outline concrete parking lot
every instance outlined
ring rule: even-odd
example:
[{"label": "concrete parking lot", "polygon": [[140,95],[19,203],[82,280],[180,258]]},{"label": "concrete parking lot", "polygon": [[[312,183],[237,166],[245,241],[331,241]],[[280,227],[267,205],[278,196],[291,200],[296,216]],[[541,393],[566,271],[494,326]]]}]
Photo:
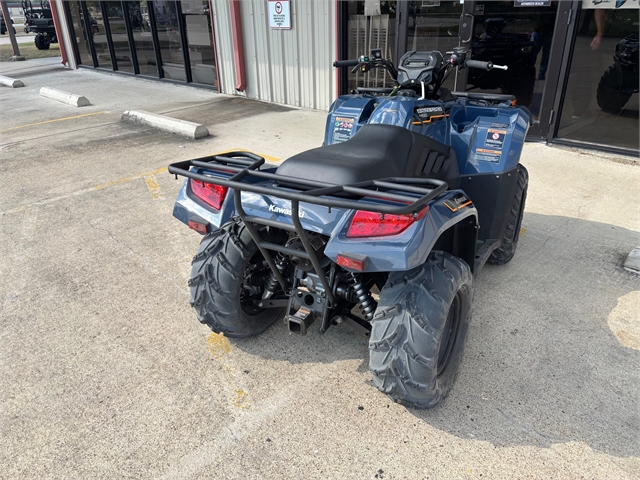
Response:
[{"label": "concrete parking lot", "polygon": [[[170,162],[240,147],[282,159],[321,143],[326,112],[288,108],[219,95],[208,91],[85,70],[67,71],[51,58],[3,66],[2,74],[22,79],[26,87],[0,91],[0,478],[147,478],[560,479],[637,479],[640,469],[640,279],[621,268],[626,255],[640,243],[639,166],[633,159],[527,143],[522,159],[530,173],[529,195],[517,255],[506,267],[487,266],[477,278],[473,321],[460,373],[450,396],[436,409],[417,412],[392,403],[369,381],[367,339],[343,324],[320,336],[315,328],[307,337],[291,336],[280,322],[255,339],[230,341],[200,326],[189,304],[188,280],[191,260],[201,237],[170,216],[181,183],[164,171]],[[139,109],[204,123],[213,135],[198,142],[120,121],[120,115],[127,109]],[[93,105],[76,109],[38,96],[41,85],[85,95]]]}]

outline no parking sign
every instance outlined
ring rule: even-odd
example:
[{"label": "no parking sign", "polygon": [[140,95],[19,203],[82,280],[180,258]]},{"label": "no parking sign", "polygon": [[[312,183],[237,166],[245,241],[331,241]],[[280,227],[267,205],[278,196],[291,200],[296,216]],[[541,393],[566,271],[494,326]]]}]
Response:
[{"label": "no parking sign", "polygon": [[268,2],[269,22],[270,29],[291,29],[290,6],[289,0],[269,0]]}]

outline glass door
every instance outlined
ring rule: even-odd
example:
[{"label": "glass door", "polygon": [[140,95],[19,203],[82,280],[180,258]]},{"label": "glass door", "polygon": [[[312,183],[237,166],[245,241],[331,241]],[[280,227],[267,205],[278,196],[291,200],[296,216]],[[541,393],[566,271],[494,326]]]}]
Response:
[{"label": "glass door", "polygon": [[[406,51],[430,51],[437,50],[444,54],[459,45],[459,27],[463,6],[459,0],[431,1],[420,0],[408,2]],[[455,90],[455,74],[451,74],[442,85],[450,90]]]},{"label": "glass door", "polygon": [[[348,1],[346,7],[346,58],[355,59],[362,55],[369,55],[372,49],[381,49],[383,57],[396,62],[396,11],[398,2],[392,1],[371,2],[367,1]],[[358,87],[391,87],[393,80],[381,69],[375,69],[365,73],[358,71],[348,74],[346,83],[349,91],[353,90]]]},{"label": "glass door", "polygon": [[639,71],[638,62],[640,14],[638,3],[629,1],[597,2],[585,0],[579,3],[580,10],[576,20],[573,52],[568,68],[565,92],[559,100],[560,110],[556,136],[562,140],[598,144],[638,151],[639,145]]},{"label": "glass door", "polygon": [[[510,94],[515,96],[518,104],[525,106],[532,112],[534,124],[531,132],[541,132],[541,123],[548,123],[547,119],[541,118],[542,106],[548,78],[553,39],[560,1],[523,2],[474,1],[468,7],[468,12],[473,18],[473,25],[468,46],[472,59],[508,66],[508,71],[496,69],[489,71],[470,69],[466,72],[466,85],[464,89],[469,91]],[[549,92],[552,96],[556,92]]]}]

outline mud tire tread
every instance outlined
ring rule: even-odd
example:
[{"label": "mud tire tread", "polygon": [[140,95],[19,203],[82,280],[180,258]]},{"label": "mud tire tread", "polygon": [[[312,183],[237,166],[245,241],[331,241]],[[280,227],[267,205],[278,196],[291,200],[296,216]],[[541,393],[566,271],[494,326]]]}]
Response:
[{"label": "mud tire tread", "polygon": [[509,262],[515,254],[524,213],[525,206],[528,187],[529,175],[527,169],[521,164],[518,174],[518,181],[515,194],[512,200],[512,204],[508,215],[507,224],[501,246],[492,252],[487,262],[496,265],[503,265]]},{"label": "mud tire tread", "polygon": [[250,315],[242,309],[240,302],[243,274],[251,259],[258,250],[244,223],[232,219],[218,230],[207,235],[202,239],[199,249],[192,261],[191,278],[189,282],[191,297],[190,303],[195,310],[199,321],[209,326],[211,330],[229,337],[241,338],[254,336],[263,332],[274,322],[283,315],[283,309],[266,309],[256,315]]},{"label": "mud tire tread", "polygon": [[[389,275],[389,279],[381,291],[379,305],[373,319],[369,346],[370,354],[369,366],[375,386],[394,401],[411,408],[422,409],[433,408],[447,396],[454,382],[462,357],[472,313],[473,277],[469,266],[462,260],[446,252],[437,251],[430,254],[425,264],[408,272],[395,272]],[[460,324],[449,362],[439,377],[437,374],[437,355],[449,309],[457,293],[460,293]]]}]

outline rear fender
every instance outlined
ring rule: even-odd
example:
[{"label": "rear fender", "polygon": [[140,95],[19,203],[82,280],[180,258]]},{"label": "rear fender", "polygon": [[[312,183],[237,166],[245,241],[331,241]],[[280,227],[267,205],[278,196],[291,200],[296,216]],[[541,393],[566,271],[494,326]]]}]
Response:
[{"label": "rear fender", "polygon": [[453,190],[447,192],[430,205],[430,209],[427,215],[400,234],[386,237],[368,238],[347,238],[346,234],[354,213],[350,212],[345,214],[334,230],[324,252],[335,263],[339,254],[353,254],[355,258],[367,257],[367,264],[364,271],[374,272],[406,271],[423,264],[434,247],[447,251],[465,260],[473,270],[477,235],[478,215],[476,209],[462,190]]}]

